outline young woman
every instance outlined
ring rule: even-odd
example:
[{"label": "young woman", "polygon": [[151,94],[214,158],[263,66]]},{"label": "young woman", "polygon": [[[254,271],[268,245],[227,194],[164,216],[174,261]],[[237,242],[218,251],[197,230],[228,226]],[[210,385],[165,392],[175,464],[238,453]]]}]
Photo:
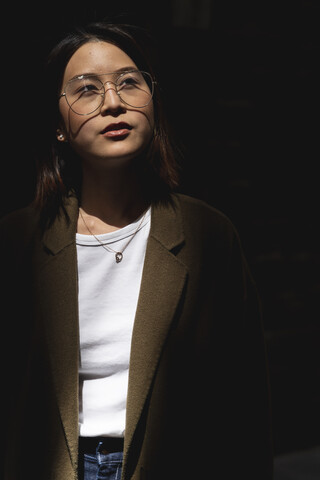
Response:
[{"label": "young woman", "polygon": [[43,146],[39,158],[37,192],[32,206],[9,215],[1,222],[2,270],[6,283],[3,298],[7,342],[13,344],[6,351],[6,388],[8,404],[4,413],[7,421],[6,480],[19,480],[30,476],[33,480],[110,479],[124,480],[231,479],[272,479],[268,386],[263,336],[258,300],[234,227],[224,215],[200,201],[175,193],[178,182],[178,169],[164,116],[157,82],[132,27],[106,24],[95,24],[71,33],[56,46],[50,55],[46,79],[43,83],[44,132],[38,137]]}]

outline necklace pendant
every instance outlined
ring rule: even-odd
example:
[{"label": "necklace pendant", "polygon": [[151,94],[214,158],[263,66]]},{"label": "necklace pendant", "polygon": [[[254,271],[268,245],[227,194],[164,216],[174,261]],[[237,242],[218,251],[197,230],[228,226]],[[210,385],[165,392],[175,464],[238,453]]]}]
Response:
[{"label": "necklace pendant", "polygon": [[121,262],[123,258],[123,254],[120,252],[116,252],[115,256],[116,262],[116,263],[120,263]]}]

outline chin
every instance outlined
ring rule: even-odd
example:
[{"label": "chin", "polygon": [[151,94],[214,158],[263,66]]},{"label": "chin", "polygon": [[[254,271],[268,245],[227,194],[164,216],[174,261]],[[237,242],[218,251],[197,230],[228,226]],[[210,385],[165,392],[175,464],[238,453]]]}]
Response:
[{"label": "chin", "polygon": [[117,151],[110,152],[110,149],[105,155],[101,156],[104,162],[117,165],[125,164],[132,161],[137,158],[140,158],[143,153],[147,151],[147,146],[142,146],[144,147],[140,147],[133,149],[131,148],[113,149]]},{"label": "chin", "polygon": [[135,146],[124,140],[125,141],[116,141],[106,147],[89,152],[85,155],[81,155],[84,163],[88,166],[99,168],[116,168],[123,167],[134,164],[134,160],[142,157],[140,156],[148,150],[149,142],[146,145],[145,141],[142,145],[139,141]]},{"label": "chin", "polygon": [[91,156],[90,158],[84,159],[84,163],[85,163],[92,168],[97,168],[101,169],[110,168],[118,168],[132,166],[134,163],[135,158],[139,158],[139,153],[124,153],[121,155],[99,155]]}]

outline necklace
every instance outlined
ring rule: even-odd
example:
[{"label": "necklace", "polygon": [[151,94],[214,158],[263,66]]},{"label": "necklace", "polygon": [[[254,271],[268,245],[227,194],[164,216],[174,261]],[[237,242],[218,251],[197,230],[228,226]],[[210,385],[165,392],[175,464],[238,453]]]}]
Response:
[{"label": "necklace", "polygon": [[115,254],[115,259],[117,264],[121,262],[123,258],[123,254],[125,250],[131,242],[141,227],[147,212],[147,209],[139,222],[138,226],[134,232],[130,237],[128,241],[122,249],[122,251],[117,251],[108,246],[101,242],[99,238],[94,234],[92,232],[85,221],[81,211],[81,208],[79,208],[79,212],[82,220],[89,233],[93,236],[104,249],[109,252]]}]

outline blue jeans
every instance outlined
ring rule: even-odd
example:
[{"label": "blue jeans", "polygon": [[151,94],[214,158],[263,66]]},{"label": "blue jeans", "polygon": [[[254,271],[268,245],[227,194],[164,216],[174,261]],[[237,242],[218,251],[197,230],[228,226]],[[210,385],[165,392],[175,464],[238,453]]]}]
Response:
[{"label": "blue jeans", "polygon": [[96,454],[89,454],[83,453],[83,458],[80,458],[80,465],[79,480],[120,480],[122,470],[123,452],[110,453],[106,455],[100,452],[101,448],[101,444],[99,444],[96,450]]}]

